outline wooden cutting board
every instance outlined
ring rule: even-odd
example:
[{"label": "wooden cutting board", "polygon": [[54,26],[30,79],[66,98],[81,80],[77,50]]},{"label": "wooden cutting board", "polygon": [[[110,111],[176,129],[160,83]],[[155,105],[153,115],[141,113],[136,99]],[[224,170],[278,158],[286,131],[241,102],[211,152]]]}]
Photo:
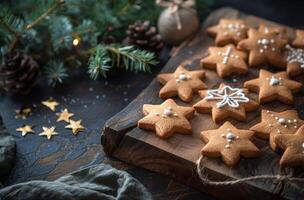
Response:
[{"label": "wooden cutting board", "polygon": [[[123,110],[107,121],[102,134],[102,143],[107,154],[126,162],[175,178],[180,181],[195,188],[213,195],[221,199],[292,199],[304,199],[304,192],[285,181],[278,183],[270,181],[253,181],[238,185],[217,187],[205,185],[200,181],[196,172],[196,162],[200,156],[200,151],[204,144],[200,139],[200,132],[204,130],[215,129],[219,126],[213,123],[209,114],[196,114],[195,118],[191,121],[193,128],[193,135],[175,135],[165,140],[159,138],[152,132],[142,130],[136,127],[137,121],[143,117],[142,110],[142,104],[158,104],[162,102],[158,95],[161,85],[154,79],[149,86],[132,102]],[[206,35],[205,30],[208,27],[217,24],[221,18],[234,18],[243,19],[249,25],[256,28],[261,23],[268,25],[279,25],[274,23],[257,17],[242,13],[232,8],[223,8],[213,12],[204,22],[201,32],[196,35],[193,39],[181,45],[172,55],[172,57],[163,69],[161,73],[166,72],[173,72],[179,64],[187,64],[188,68],[193,69],[200,69],[199,62],[201,58],[206,56],[208,47],[214,45],[214,40]],[[263,154],[261,157],[252,159],[242,159],[238,166],[232,169],[228,167],[219,159],[208,159],[203,162],[208,174],[208,178],[218,181],[264,174],[278,174],[280,170],[279,165],[280,154],[271,150],[267,141],[254,138],[254,143],[262,150]],[[237,128],[247,129],[260,121],[260,109],[265,108],[275,111],[282,111],[288,109],[297,109],[301,117],[304,118],[303,105],[302,106],[304,92],[297,94],[294,106],[287,106],[278,102],[261,105],[259,111],[248,113],[246,122],[239,122],[230,120]],[[214,71],[210,70],[206,70],[206,79],[204,80],[209,88],[217,88],[221,82],[237,87],[242,87],[244,81],[258,76],[259,69],[251,68],[246,76],[234,76],[227,79],[220,79]],[[299,177],[304,175],[303,169],[295,169],[294,175]],[[287,26],[290,37],[294,36],[293,30]],[[278,71],[274,68],[265,66],[265,68],[271,71]],[[196,96],[191,105],[198,101],[200,97]],[[181,105],[188,105],[176,99],[174,99]],[[303,189],[300,182],[299,187]]]}]

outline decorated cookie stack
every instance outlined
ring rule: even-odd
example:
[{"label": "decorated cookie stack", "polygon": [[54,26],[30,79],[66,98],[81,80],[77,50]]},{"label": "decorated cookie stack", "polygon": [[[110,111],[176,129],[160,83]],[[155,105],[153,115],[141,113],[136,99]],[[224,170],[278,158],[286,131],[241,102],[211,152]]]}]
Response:
[{"label": "decorated cookie stack", "polygon": [[[280,161],[280,165],[286,167],[304,166],[304,122],[298,115],[296,110],[284,110],[280,112],[275,112],[267,109],[266,103],[277,101],[292,106],[294,102],[294,94],[301,90],[302,84],[290,78],[303,74],[304,68],[304,31],[296,29],[294,38],[290,37],[285,28],[281,27],[269,27],[263,24],[256,28],[248,26],[243,20],[231,19],[221,19],[218,25],[207,28],[207,33],[215,39],[215,44],[208,49],[209,54],[200,60],[201,67],[207,70],[215,70],[219,77],[242,76],[248,74],[251,67],[259,68],[258,77],[244,82],[242,88],[238,88],[222,83],[218,86],[209,86],[202,82],[204,78],[208,79],[208,73],[202,70],[189,70],[183,65],[178,66],[174,72],[158,75],[158,81],[164,86],[160,89],[159,97],[166,100],[160,105],[144,104],[143,109],[144,117],[138,121],[138,128],[154,131],[161,138],[167,138],[177,133],[190,135],[192,131],[190,120],[201,113],[208,113],[219,129],[209,130],[200,130],[202,140],[205,144],[200,153],[206,157],[221,157],[227,166],[236,166],[241,156],[247,158],[262,156],[260,151],[251,140],[254,135],[262,139],[268,140],[272,151],[283,150],[283,154]],[[257,111],[263,105],[261,112],[261,122],[253,126],[248,130],[239,129],[229,121],[246,121],[246,112]],[[172,98],[177,96],[186,103],[192,103],[188,106],[178,106]],[[272,67],[276,73],[265,70],[264,67]],[[201,99],[197,102],[193,94],[198,94]],[[196,110],[197,115],[193,115]]]}]

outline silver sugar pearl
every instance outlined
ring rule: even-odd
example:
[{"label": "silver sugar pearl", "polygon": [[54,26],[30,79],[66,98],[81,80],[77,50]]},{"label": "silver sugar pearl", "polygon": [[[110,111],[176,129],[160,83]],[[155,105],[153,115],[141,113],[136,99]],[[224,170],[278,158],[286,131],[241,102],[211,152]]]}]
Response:
[{"label": "silver sugar pearl", "polygon": [[180,74],[178,77],[179,80],[187,80],[187,76],[184,74]]},{"label": "silver sugar pearl", "polygon": [[168,108],[166,108],[163,113],[164,113],[165,116],[171,116],[175,113],[171,112],[173,111]]},{"label": "silver sugar pearl", "polygon": [[267,45],[271,42],[269,40],[264,38],[264,39],[261,40],[261,44],[266,45]]},{"label": "silver sugar pearl", "polygon": [[284,118],[279,118],[278,121],[280,124],[285,124],[286,123],[286,119]]},{"label": "silver sugar pearl", "polygon": [[232,133],[230,131],[226,136],[227,140],[234,140],[236,136]]}]

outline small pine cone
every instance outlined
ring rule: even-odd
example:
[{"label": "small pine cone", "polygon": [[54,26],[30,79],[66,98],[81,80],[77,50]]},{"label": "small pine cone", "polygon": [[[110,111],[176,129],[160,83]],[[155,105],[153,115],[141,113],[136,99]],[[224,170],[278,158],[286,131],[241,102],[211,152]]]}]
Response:
[{"label": "small pine cone", "polygon": [[133,45],[138,47],[144,50],[152,51],[157,53],[158,52],[163,48],[163,43],[161,37],[154,26],[150,26],[150,22],[148,21],[140,22],[142,21],[137,21],[133,24],[129,26],[127,31],[126,32],[127,36],[124,42],[128,45]]},{"label": "small pine cone", "polygon": [[39,73],[39,66],[37,62],[29,55],[20,51],[16,50],[7,53],[4,56],[2,64],[0,66],[0,87],[2,88],[10,94],[14,95],[21,94],[25,94],[29,93],[32,88],[36,83],[37,78]]}]

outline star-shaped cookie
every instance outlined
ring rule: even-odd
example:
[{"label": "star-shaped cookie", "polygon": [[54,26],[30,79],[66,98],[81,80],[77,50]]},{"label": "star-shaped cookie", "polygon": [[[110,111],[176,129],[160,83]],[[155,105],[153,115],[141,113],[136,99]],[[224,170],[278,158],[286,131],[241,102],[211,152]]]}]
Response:
[{"label": "star-shaped cookie", "polygon": [[254,134],[254,132],[249,130],[242,130],[235,127],[229,122],[225,122],[221,127],[215,130],[209,130],[201,132],[202,139],[206,144],[201,151],[202,155],[209,157],[222,157],[223,160],[228,166],[233,167],[239,162],[241,156],[247,158],[256,157],[260,155],[260,150],[249,140]]},{"label": "star-shaped cookie", "polygon": [[286,72],[272,73],[268,71],[261,69],[259,74],[259,78],[254,79],[247,81],[244,83],[244,87],[257,93],[259,93],[259,103],[263,103],[270,102],[276,100],[280,101],[286,104],[292,104],[294,99],[293,98],[293,93],[297,92],[301,89],[302,85],[302,84],[296,81],[290,80]]},{"label": "star-shaped cookie", "polygon": [[258,137],[262,138],[263,139],[269,139],[269,141],[270,145],[273,150],[276,150],[276,143],[274,142],[274,138],[276,135],[285,134],[294,134],[298,129],[298,128],[304,124],[303,120],[299,118],[297,111],[293,110],[288,110],[281,112],[275,112],[267,110],[262,110],[261,113],[261,122],[257,124],[250,128],[250,130],[254,131]]},{"label": "star-shaped cookie", "polygon": [[233,88],[225,84],[221,84],[218,89],[203,90],[198,92],[203,99],[197,103],[193,106],[197,112],[204,113],[212,113],[212,118],[215,123],[218,123],[230,117],[240,121],[246,120],[246,111],[252,111],[258,108],[258,104],[252,100],[247,97],[248,91],[247,89]]},{"label": "star-shaped cookie", "polygon": [[224,46],[226,47],[210,47],[208,48],[209,54],[210,55],[204,58],[200,61],[202,67],[212,69],[216,69],[217,72],[220,77],[223,78],[232,74],[243,74],[247,72],[248,71],[248,67],[246,63],[247,58],[247,54],[241,51],[236,50],[235,46],[231,44],[229,45]]},{"label": "star-shaped cookie", "polygon": [[302,125],[295,134],[290,134],[276,135],[274,139],[278,147],[284,150],[285,150],[283,155],[281,159],[280,160],[280,165],[285,167],[293,167],[300,166],[304,167],[304,125]]},{"label": "star-shaped cookie", "polygon": [[182,100],[186,102],[187,102],[191,101],[193,97],[193,93],[206,88],[206,86],[202,80],[201,80],[204,76],[205,73],[201,70],[191,71],[186,70],[184,66],[180,65],[175,71],[174,73],[169,73],[159,74],[157,78],[160,83],[164,85],[160,91],[159,96],[164,99],[176,96],[177,95]]},{"label": "star-shaped cookie", "polygon": [[246,38],[248,28],[243,20],[235,19],[221,19],[218,25],[213,26],[207,29],[207,33],[214,37],[215,37],[215,44],[218,46],[223,46],[227,44],[233,43],[234,44],[238,44],[238,42]]},{"label": "star-shaped cookie", "polygon": [[296,47],[303,48],[304,46],[304,30],[296,30],[296,37],[292,43],[292,45]]},{"label": "star-shaped cookie", "polygon": [[294,48],[289,45],[286,45],[287,53],[287,72],[289,76],[296,76],[302,74],[304,71],[304,50],[300,48]]},{"label": "star-shaped cookie", "polygon": [[250,66],[256,66],[264,64],[268,64],[277,67],[285,68],[286,66],[286,60],[284,57],[284,50],[286,43],[287,45],[287,40],[281,39],[274,33],[262,33],[254,29],[249,29],[248,34],[248,39],[245,39],[239,42],[237,48],[243,50],[248,51],[249,53],[249,61],[248,61]]},{"label": "star-shaped cookie", "polygon": [[143,105],[143,113],[146,116],[138,121],[138,127],[143,129],[155,131],[158,136],[162,138],[167,138],[176,133],[185,134],[191,134],[192,131],[190,122],[187,120],[193,117],[194,113],[194,109],[190,107],[185,107],[177,105],[173,99],[168,99],[160,105],[156,105],[146,104]]}]

